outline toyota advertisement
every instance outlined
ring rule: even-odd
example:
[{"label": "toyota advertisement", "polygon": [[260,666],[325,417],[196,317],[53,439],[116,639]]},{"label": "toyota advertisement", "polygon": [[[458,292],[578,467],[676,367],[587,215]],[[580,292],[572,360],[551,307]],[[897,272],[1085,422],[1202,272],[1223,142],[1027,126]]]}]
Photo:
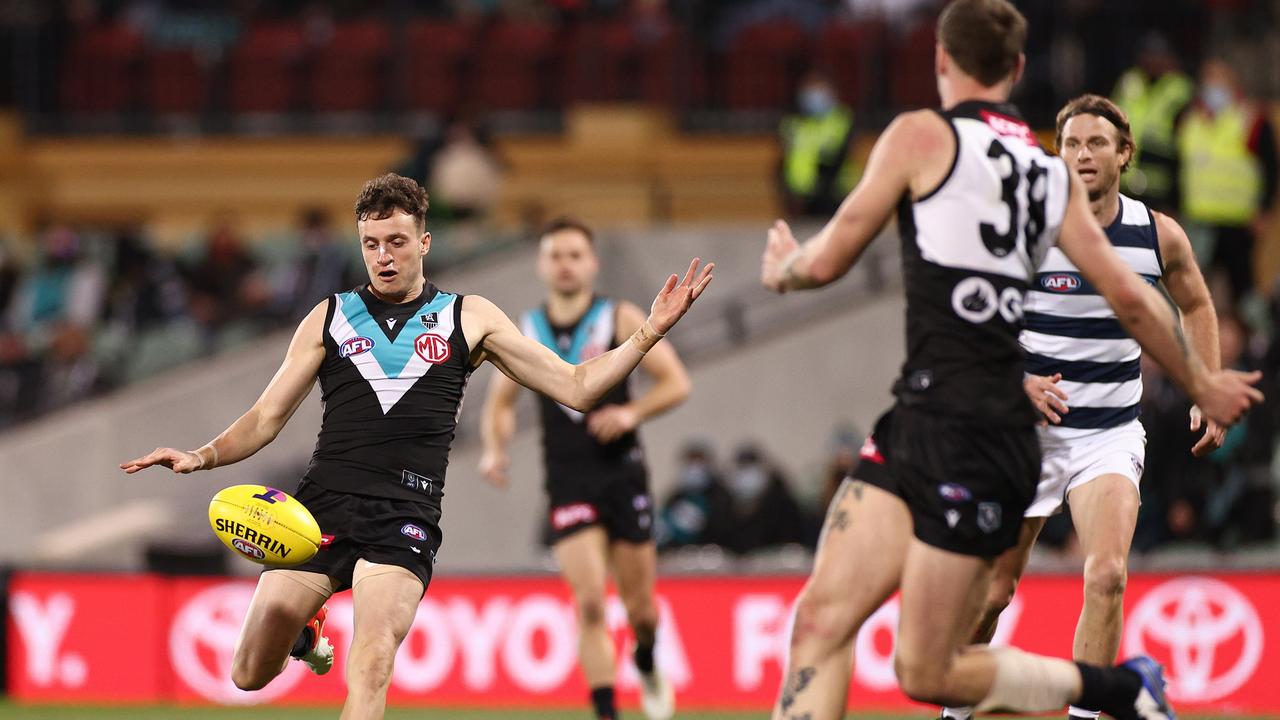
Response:
[{"label": "toyota advertisement", "polygon": [[[338,649],[337,668],[317,678],[296,663],[261,692],[238,691],[228,678],[233,651],[254,586],[251,580],[180,579],[140,576],[17,574],[10,586],[8,641],[10,694],[19,702],[339,703],[344,695],[342,665],[353,627],[350,593],[331,598],[327,632]],[[433,582],[395,664],[389,697],[394,704],[577,706],[586,692],[577,666],[574,612],[569,595],[557,579],[539,578],[440,578]],[[1129,579],[1122,655],[1150,654],[1167,667],[1172,698],[1182,707],[1221,712],[1280,713],[1280,577],[1274,574],[1217,574],[1193,576],[1142,575]],[[657,660],[676,687],[683,708],[766,708],[779,687],[793,601],[803,582],[799,577],[662,578],[659,583],[662,621]],[[1029,577],[1002,618],[996,641],[1047,654],[1068,655],[1081,601],[1079,577]],[[895,598],[873,615],[857,639],[850,705],[856,709],[900,709],[910,704],[897,690],[891,662],[898,607]],[[622,604],[612,597],[607,614],[622,653],[630,650]],[[630,663],[623,663],[617,682],[621,694],[634,696],[638,680]]]}]

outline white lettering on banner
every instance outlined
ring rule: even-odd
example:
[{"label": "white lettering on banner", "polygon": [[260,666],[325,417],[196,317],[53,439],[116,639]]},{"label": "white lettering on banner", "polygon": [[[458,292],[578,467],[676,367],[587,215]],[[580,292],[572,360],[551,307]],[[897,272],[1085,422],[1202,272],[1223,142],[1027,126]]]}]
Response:
[{"label": "white lettering on banner", "polygon": [[[1127,655],[1150,654],[1165,664],[1169,680],[1169,694],[1175,701],[1208,702],[1222,698],[1236,691],[1252,678],[1261,659],[1265,643],[1263,625],[1251,601],[1229,584],[1205,577],[1189,577],[1172,580],[1155,587],[1139,600],[1126,623],[1125,642]],[[1233,658],[1222,651],[1237,648],[1238,655]]]},{"label": "white lettering on banner", "polygon": [[11,599],[11,612],[15,626],[26,650],[27,672],[34,684],[43,688],[56,684],[66,687],[78,687],[84,684],[88,673],[87,663],[80,654],[70,653],[59,656],[59,651],[75,613],[75,601],[69,594],[59,592],[50,595],[44,605],[33,592],[15,592]]},{"label": "white lettering on banner", "polygon": [[465,629],[458,638],[463,657],[463,679],[468,689],[485,690],[492,686],[496,673],[495,657],[499,642],[505,633],[510,612],[510,599],[500,596],[487,601],[479,613],[471,600],[460,597],[451,598],[447,604],[451,626]]},{"label": "white lettering on banner", "polygon": [[286,695],[306,672],[301,663],[292,663],[276,678],[262,690],[247,692],[236,687],[230,678],[233,654],[243,621],[254,592],[253,586],[232,582],[210,587],[191,598],[178,611],[170,628],[169,639],[170,663],[179,678],[191,689],[206,699],[222,703],[248,704],[265,702]]},{"label": "white lettering on banner", "polygon": [[735,688],[744,691],[759,689],[763,680],[765,664],[772,664],[780,668],[785,667],[791,612],[782,596],[774,594],[744,594],[735,603],[733,613],[733,671]]},{"label": "white lettering on banner", "polygon": [[[518,687],[531,692],[547,692],[564,683],[576,665],[576,624],[572,608],[553,595],[533,594],[521,600],[514,610],[502,649],[502,661],[507,674]],[[535,638],[540,632],[545,638],[545,649],[541,657],[535,653]]]},{"label": "white lettering on banner", "polygon": [[462,628],[455,629],[451,626],[447,613],[441,603],[426,595],[421,602],[411,627],[397,654],[391,681],[399,688],[418,693],[430,692],[444,682],[454,666],[455,647],[453,634]]},{"label": "white lettering on banner", "polygon": [[[659,595],[657,601],[659,620],[655,649],[655,664],[662,669],[664,675],[677,691],[689,686],[693,680],[692,672],[683,641],[675,615],[669,603]],[[624,635],[619,656],[628,657],[634,652],[634,637],[627,630],[629,625],[624,604],[618,596],[609,596],[606,605],[606,622],[611,636]],[[616,679],[617,687],[624,690],[632,690],[640,687],[639,673],[632,662],[620,662],[618,666]]]}]

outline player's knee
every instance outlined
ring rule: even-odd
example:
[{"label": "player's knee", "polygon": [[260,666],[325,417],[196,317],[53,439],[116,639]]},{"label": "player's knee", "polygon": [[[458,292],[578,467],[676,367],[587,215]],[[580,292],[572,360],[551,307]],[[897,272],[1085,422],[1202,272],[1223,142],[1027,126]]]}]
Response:
[{"label": "player's knee", "polygon": [[585,627],[590,626],[603,626],[605,622],[605,598],[603,592],[586,592],[577,594],[576,602],[578,617],[580,624]]},{"label": "player's knee", "polygon": [[904,657],[900,651],[894,658],[894,670],[901,689],[909,698],[918,702],[937,705],[947,705],[946,690],[947,684],[946,665],[929,658],[916,658]]},{"label": "player's knee", "polygon": [[848,603],[814,593],[804,592],[798,602],[791,642],[793,646],[811,643],[819,643],[825,647],[838,647],[850,641],[855,635],[863,620]]},{"label": "player's knee", "polygon": [[270,672],[260,663],[254,663],[251,658],[237,653],[233,661],[231,676],[234,685],[239,689],[245,691],[256,691],[265,687],[274,678],[275,672]]},{"label": "player's knee", "polygon": [[629,623],[638,634],[642,632],[652,634],[656,627],[658,620],[658,613],[655,603],[648,597],[628,599],[625,604]]},{"label": "player's knee", "polygon": [[1084,576],[1085,594],[1092,596],[1113,599],[1123,597],[1127,581],[1127,562],[1123,556],[1115,555],[1096,555],[1089,557],[1086,561]]}]

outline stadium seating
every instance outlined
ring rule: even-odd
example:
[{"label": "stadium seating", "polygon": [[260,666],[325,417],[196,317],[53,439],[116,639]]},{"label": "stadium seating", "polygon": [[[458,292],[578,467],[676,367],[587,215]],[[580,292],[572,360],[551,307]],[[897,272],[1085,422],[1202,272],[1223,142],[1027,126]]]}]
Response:
[{"label": "stadium seating", "polygon": [[297,108],[299,100],[298,72],[304,49],[303,29],[300,23],[281,22],[256,24],[249,27],[243,39],[232,51],[229,63],[229,104],[232,111],[239,113],[285,113]]},{"label": "stadium seating", "polygon": [[879,92],[877,80],[882,74],[881,52],[888,30],[882,23],[874,22],[851,23],[842,22],[828,24],[818,36],[814,56],[814,68],[823,71],[831,79],[842,101],[850,107],[861,110],[871,107]]},{"label": "stadium seating", "polygon": [[412,110],[448,114],[461,104],[464,88],[468,87],[468,76],[475,39],[473,29],[470,25],[432,21],[415,21],[408,28],[407,66],[404,73],[406,91],[405,106]]},{"label": "stadium seating", "polygon": [[152,112],[164,115],[191,115],[201,113],[206,109],[210,96],[210,84],[208,74],[193,50],[189,48],[150,49],[145,56],[145,105]]},{"label": "stadium seating", "polygon": [[309,85],[310,108],[319,112],[372,112],[380,109],[385,99],[385,90],[391,85],[383,68],[390,51],[390,34],[385,23],[372,20],[336,24],[329,38],[311,50]]},{"label": "stadium seating", "polygon": [[141,39],[135,31],[122,23],[105,23],[85,29],[71,41],[64,57],[61,85],[63,108],[72,114],[97,113],[117,114],[132,110],[134,73],[142,50]]},{"label": "stadium seating", "polygon": [[807,62],[806,52],[811,41],[809,35],[796,23],[785,21],[771,21],[747,27],[737,34],[727,52],[724,61],[724,85],[727,107],[737,110],[780,110],[792,105],[799,78]]},{"label": "stadium seating", "polygon": [[554,50],[555,32],[550,26],[534,23],[509,21],[496,24],[485,33],[482,42],[485,51],[478,56],[471,84],[474,101],[483,108],[496,111],[528,111],[549,108],[553,103],[551,78],[556,76]]}]

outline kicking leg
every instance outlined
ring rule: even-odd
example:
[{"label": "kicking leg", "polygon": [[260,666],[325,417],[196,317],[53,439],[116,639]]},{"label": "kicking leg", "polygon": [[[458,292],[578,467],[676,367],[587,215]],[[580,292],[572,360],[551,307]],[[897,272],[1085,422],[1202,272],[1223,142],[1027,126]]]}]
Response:
[{"label": "kicking leg", "polygon": [[356,564],[353,579],[354,630],[346,668],[348,692],[340,720],[381,720],[385,712],[386,696],[397,651],[411,627],[424,591],[423,581],[409,569],[395,565],[377,564],[361,559]]},{"label": "kicking leg", "polygon": [[860,480],[846,480],[833,500],[823,530],[812,573],[798,599],[786,673],[773,717],[777,720],[840,718],[845,710],[851,665],[852,644],[861,625],[897,588],[913,522],[906,506],[897,496]]},{"label": "kicking leg", "polygon": [[613,688],[616,669],[613,641],[608,632],[605,614],[605,591],[608,573],[608,539],[605,530],[599,526],[591,526],[572,534],[555,543],[553,550],[561,569],[561,573],[573,592],[579,623],[579,659],[598,716],[611,718],[616,714],[613,698]]},{"label": "kicking leg", "polygon": [[[1123,619],[1123,599],[1127,578],[1127,561],[1140,503],[1138,492],[1132,480],[1120,474],[1105,474],[1071,490],[1068,495],[1068,502],[1085,557],[1084,578],[1084,601],[1075,636],[1073,654],[1076,660],[1104,666],[1115,662],[1121,639]],[[1082,717],[1097,717],[1097,711],[1073,708],[1072,714]]]},{"label": "kicking leg", "polygon": [[265,686],[282,671],[303,629],[333,592],[335,581],[320,573],[292,570],[272,570],[261,575],[237,642],[232,665],[232,680],[241,690],[258,690]]},{"label": "kicking leg", "polygon": [[654,542],[637,543],[618,541],[611,545],[611,559],[617,580],[618,590],[625,606],[629,623],[633,631],[636,645],[634,659],[642,680],[642,709],[649,720],[664,720],[673,716],[675,708],[672,688],[655,665],[654,647],[659,616],[655,594],[656,572],[656,551]]}]

